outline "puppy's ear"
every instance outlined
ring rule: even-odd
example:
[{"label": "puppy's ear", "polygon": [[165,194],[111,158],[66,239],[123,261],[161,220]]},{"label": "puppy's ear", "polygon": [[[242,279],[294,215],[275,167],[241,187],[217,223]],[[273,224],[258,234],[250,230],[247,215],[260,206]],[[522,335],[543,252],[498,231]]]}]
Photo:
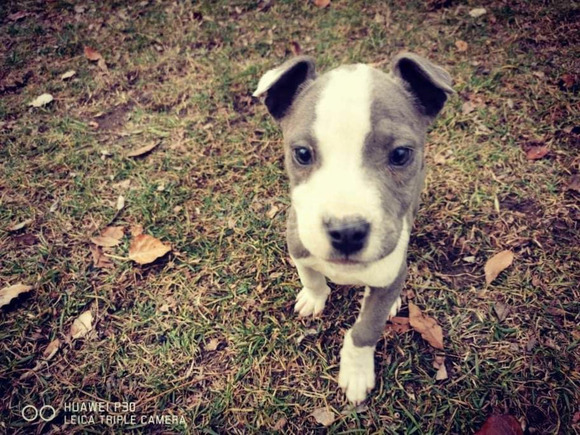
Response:
[{"label": "puppy's ear", "polygon": [[298,95],[308,82],[316,78],[314,60],[306,56],[301,56],[291,59],[280,66],[267,72],[262,76],[254,93],[253,96],[257,97],[266,93],[265,103],[269,111],[274,118],[278,120],[282,119],[286,114]]},{"label": "puppy's ear", "polygon": [[448,95],[453,93],[451,76],[444,69],[417,55],[410,53],[402,53],[395,58],[392,63],[392,73],[415,98],[419,109],[423,114],[432,119],[439,113],[447,99]]}]

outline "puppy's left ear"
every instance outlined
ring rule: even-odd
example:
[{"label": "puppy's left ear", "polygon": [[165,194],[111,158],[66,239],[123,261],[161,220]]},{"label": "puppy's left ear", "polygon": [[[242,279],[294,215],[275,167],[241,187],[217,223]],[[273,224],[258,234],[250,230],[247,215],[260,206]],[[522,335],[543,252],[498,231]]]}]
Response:
[{"label": "puppy's left ear", "polygon": [[280,66],[267,72],[261,77],[256,90],[252,95],[257,97],[267,92],[265,103],[269,111],[276,120],[281,120],[288,112],[296,98],[308,82],[316,78],[314,60],[307,56],[301,56],[289,60]]},{"label": "puppy's left ear", "polygon": [[432,119],[438,114],[443,107],[449,95],[453,93],[451,77],[447,71],[424,58],[412,53],[404,53],[397,56],[392,63],[392,73],[415,98],[418,108],[423,114]]}]

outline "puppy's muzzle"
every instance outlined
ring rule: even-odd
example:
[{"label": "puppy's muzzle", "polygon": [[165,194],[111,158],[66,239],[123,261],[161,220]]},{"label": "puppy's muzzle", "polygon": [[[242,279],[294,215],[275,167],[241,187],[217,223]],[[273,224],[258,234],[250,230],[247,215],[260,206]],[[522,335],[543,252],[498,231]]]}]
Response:
[{"label": "puppy's muzzle", "polygon": [[363,219],[342,219],[340,220],[331,220],[325,223],[325,228],[333,248],[340,253],[346,256],[354,254],[362,250],[366,243],[370,232],[370,223]]}]

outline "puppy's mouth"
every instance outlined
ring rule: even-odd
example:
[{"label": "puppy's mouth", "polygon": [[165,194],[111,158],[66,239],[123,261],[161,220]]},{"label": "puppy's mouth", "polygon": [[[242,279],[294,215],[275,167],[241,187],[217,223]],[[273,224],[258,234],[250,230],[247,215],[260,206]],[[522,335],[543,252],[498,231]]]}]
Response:
[{"label": "puppy's mouth", "polygon": [[332,258],[327,260],[330,263],[338,265],[343,265],[362,266],[366,264],[367,263],[360,261],[347,258]]}]

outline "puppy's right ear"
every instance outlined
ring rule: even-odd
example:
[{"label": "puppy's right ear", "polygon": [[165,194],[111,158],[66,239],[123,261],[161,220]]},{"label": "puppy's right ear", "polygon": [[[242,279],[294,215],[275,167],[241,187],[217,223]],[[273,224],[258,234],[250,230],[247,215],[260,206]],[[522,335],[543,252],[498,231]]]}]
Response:
[{"label": "puppy's right ear", "polygon": [[265,103],[270,113],[276,120],[280,120],[287,114],[288,110],[307,83],[316,78],[314,61],[311,57],[303,56],[291,59],[280,66],[267,72],[261,77],[256,90],[252,95],[256,97],[266,93]]}]

